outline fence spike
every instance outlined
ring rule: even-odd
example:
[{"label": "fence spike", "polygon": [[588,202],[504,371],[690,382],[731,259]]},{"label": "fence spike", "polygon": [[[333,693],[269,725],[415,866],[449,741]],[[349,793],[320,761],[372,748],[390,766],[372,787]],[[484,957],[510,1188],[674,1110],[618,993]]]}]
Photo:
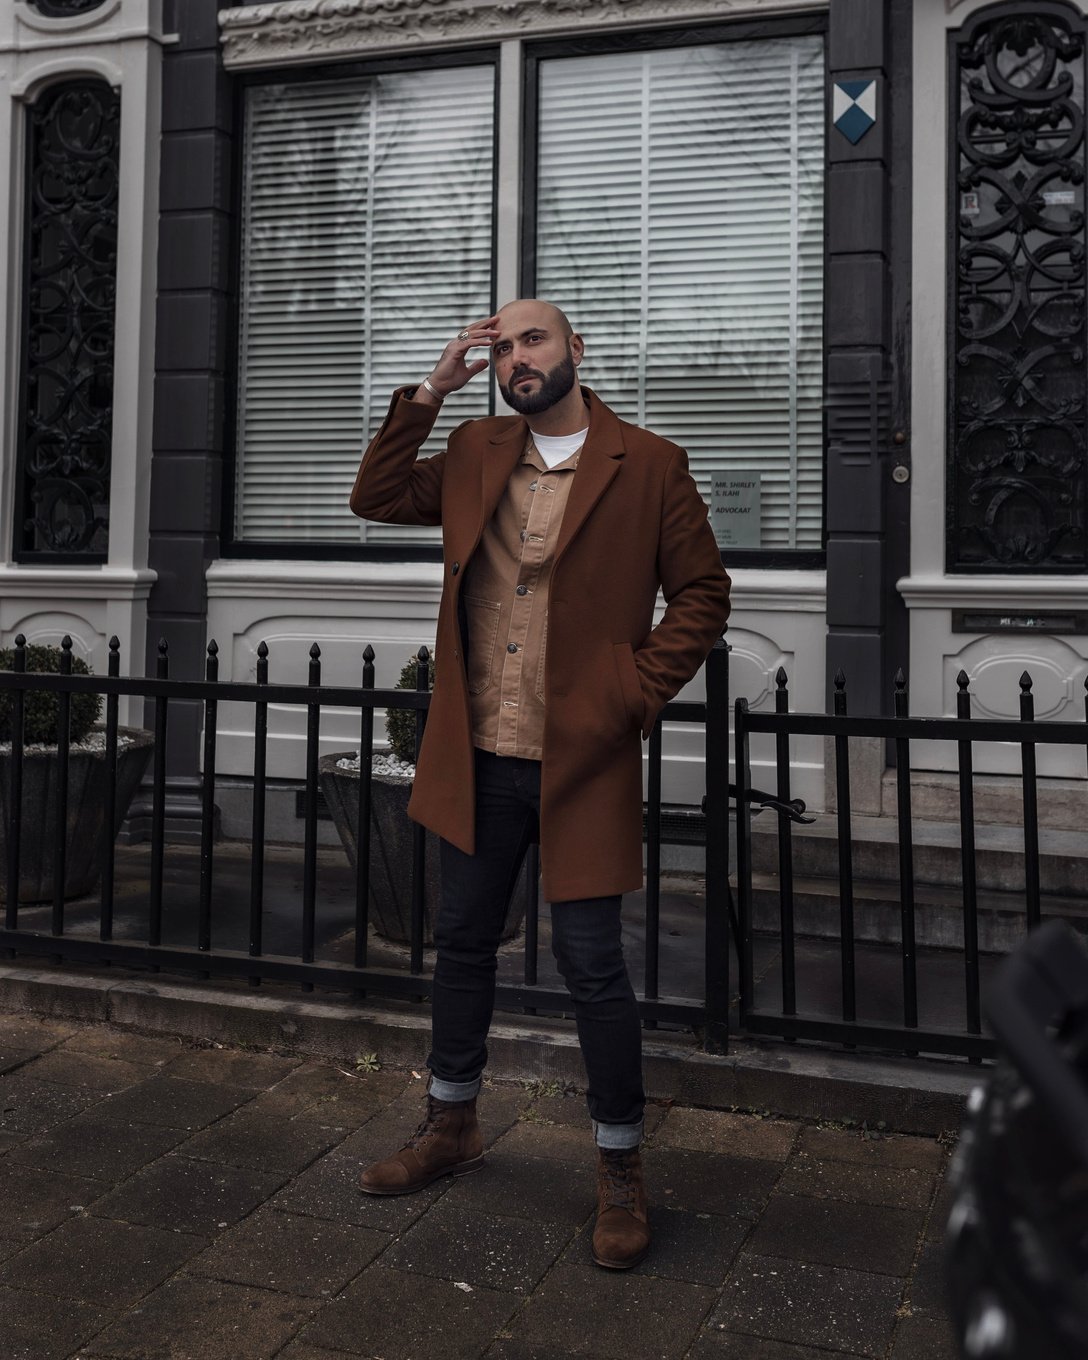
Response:
[{"label": "fence spike", "polygon": [[61,641],[61,649],[69,651],[72,649],[73,643],[72,639],[70,635],[65,634]]},{"label": "fence spike", "polygon": [[[15,642],[15,647],[18,649],[23,649],[26,645],[26,639],[24,634],[20,633],[16,635]],[[1088,685],[1088,680],[1086,680],[1086,685]]]},{"label": "fence spike", "polygon": [[264,640],[261,640],[258,645],[257,650],[258,657],[263,660],[268,657],[269,651],[267,644]]},{"label": "fence spike", "polygon": [[905,675],[901,667],[897,669],[894,678],[894,683],[896,690],[905,690],[907,684]]},{"label": "fence spike", "polygon": [[1031,691],[1033,687],[1033,682],[1029,673],[1026,669],[1022,674],[1019,681],[1021,691],[1027,693]]},{"label": "fence spike", "polygon": [[160,637],[157,648],[157,650],[160,656],[165,657],[168,653],[168,643],[165,637]]},{"label": "fence spike", "polygon": [[368,643],[364,649],[363,654],[362,654],[364,662],[371,664],[374,662],[376,654],[374,648]]},{"label": "fence spike", "polygon": [[211,639],[207,646],[207,652],[210,657],[217,657],[219,649],[215,640]]},{"label": "fence spike", "polygon": [[430,655],[428,648],[424,645],[419,648],[417,654],[417,658],[421,663],[425,664],[429,661]]},{"label": "fence spike", "polygon": [[834,685],[837,690],[845,690],[846,684],[846,676],[841,667],[836,672],[834,678]]},{"label": "fence spike", "polygon": [[788,676],[783,666],[779,666],[775,676],[775,680],[776,684],[779,689],[785,689],[788,684]]},{"label": "fence spike", "polygon": [[110,652],[119,652],[120,644],[118,637],[116,635],[112,635],[109,640],[108,645]]},{"label": "fence spike", "polygon": [[321,650],[318,644],[315,641],[311,646],[309,653],[310,658],[315,661],[319,659],[321,655]]},{"label": "fence spike", "polygon": [[965,670],[961,668],[956,678],[957,687],[962,691],[966,691],[969,686],[970,680]]}]

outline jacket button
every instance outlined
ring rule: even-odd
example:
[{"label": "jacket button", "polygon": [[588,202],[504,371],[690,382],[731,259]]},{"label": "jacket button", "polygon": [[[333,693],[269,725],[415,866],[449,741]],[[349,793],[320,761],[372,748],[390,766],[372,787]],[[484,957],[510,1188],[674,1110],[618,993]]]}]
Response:
[{"label": "jacket button", "polygon": [[510,643],[507,647],[508,653],[515,654],[518,650],[518,646],[514,643]]},{"label": "jacket button", "polygon": [[454,562],[451,567],[451,575],[455,576],[459,573],[460,566],[459,562]]},{"label": "jacket button", "polygon": [[518,585],[516,588],[516,595],[521,596],[525,596],[528,592],[527,587],[523,585]]}]

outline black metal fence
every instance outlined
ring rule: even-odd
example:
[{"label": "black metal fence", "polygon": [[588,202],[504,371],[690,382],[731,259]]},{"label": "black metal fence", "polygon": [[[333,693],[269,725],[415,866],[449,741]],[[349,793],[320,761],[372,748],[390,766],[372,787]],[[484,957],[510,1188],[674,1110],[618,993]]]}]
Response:
[{"label": "black metal fence", "polygon": [[[901,670],[895,678],[893,717],[849,717],[846,681],[841,672],[835,678],[834,712],[831,716],[790,712],[786,673],[778,670],[774,711],[752,712],[743,697],[736,700],[734,732],[738,797],[737,868],[740,995],[739,1026],[749,1034],[815,1040],[908,1053],[954,1054],[978,1060],[993,1055],[992,1042],[982,1034],[980,999],[979,892],[977,881],[974,746],[981,742],[1012,743],[1020,749],[1023,837],[1023,933],[1036,929],[1042,918],[1037,760],[1039,744],[1088,748],[1088,691],[1083,722],[1036,720],[1030,674],[1021,675],[1019,719],[972,719],[968,675],[959,672],[956,718],[909,717],[907,686]],[[838,900],[838,1015],[818,1014],[799,1002],[793,825],[789,816],[779,815],[776,879],[779,902],[778,967],[774,988],[757,997],[751,810],[751,738],[760,733],[774,736],[778,800],[790,803],[790,738],[803,736],[831,739],[834,747]],[[952,742],[956,752],[959,823],[959,872],[962,913],[962,978],[957,1020],[938,1025],[919,1025],[919,952],[916,942],[915,842],[911,776],[911,742]],[[857,829],[852,823],[850,742],[863,737],[895,744],[899,927],[899,1017],[874,1019],[858,1015],[859,951],[854,865]],[[823,955],[824,970],[836,963]]]},{"label": "black metal fence", "polygon": [[[255,682],[219,681],[217,645],[209,643],[203,680],[171,679],[167,644],[160,642],[155,677],[121,678],[118,640],[111,639],[107,676],[72,674],[72,640],[63,639],[59,674],[26,672],[25,639],[17,637],[12,671],[0,671],[0,693],[11,691],[11,750],[6,759],[6,904],[0,947],[9,953],[249,979],[255,985],[265,980],[403,1000],[426,999],[432,984],[424,959],[424,830],[413,826],[411,936],[406,967],[374,966],[370,960],[371,768],[376,708],[415,711],[417,754],[430,702],[428,651],[419,649],[416,691],[375,688],[374,651],[367,646],[356,686],[323,684],[320,648],[311,646],[307,684],[272,683],[267,648],[259,645]],[[667,704],[650,739],[646,829],[645,957],[639,1002],[645,1025],[677,1024],[700,1032],[707,1049],[724,1051],[728,1040],[729,970],[728,797],[728,665],[726,644],[719,642],[706,662],[706,701]],[[661,722],[705,724],[707,853],[704,937],[705,986],[703,997],[661,994]],[[356,855],[352,962],[317,959],[319,768],[322,711],[332,708],[357,712],[360,778]],[[270,705],[302,708],[306,716],[300,948],[297,957],[268,953],[263,945],[266,914],[266,780]],[[253,785],[247,951],[226,949],[216,942],[216,753],[220,703],[246,704],[253,710]],[[97,929],[70,928],[64,887],[69,815],[70,710],[73,694],[104,694],[105,811],[98,850],[100,881]],[[120,696],[149,700],[153,711],[150,836],[145,925],[138,939],[114,937],[117,780]],[[198,903],[189,943],[164,942],[163,924],[167,898],[167,762],[172,710],[181,701],[204,706]],[[53,893],[48,930],[21,925],[19,894],[26,752],[24,734],[27,695],[38,692],[59,695],[57,774],[51,785],[48,820],[52,829]],[[569,1012],[566,990],[538,982],[539,912],[535,851],[532,847],[521,981],[499,983],[497,1006],[521,1012]]]}]

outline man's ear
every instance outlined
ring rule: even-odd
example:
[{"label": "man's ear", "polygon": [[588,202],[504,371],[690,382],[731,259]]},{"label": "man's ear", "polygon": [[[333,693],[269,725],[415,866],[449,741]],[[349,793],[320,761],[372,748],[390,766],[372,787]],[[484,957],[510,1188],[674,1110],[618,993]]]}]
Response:
[{"label": "man's ear", "polygon": [[580,365],[584,354],[584,344],[581,336],[575,333],[569,337],[569,345],[571,356],[576,367]]}]

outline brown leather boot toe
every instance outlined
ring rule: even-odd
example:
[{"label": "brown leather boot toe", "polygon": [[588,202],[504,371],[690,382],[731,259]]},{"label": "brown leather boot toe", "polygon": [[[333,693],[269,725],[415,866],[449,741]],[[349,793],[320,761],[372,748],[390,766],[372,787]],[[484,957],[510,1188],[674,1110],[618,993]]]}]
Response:
[{"label": "brown leather boot toe", "polygon": [[359,1187],[362,1192],[375,1195],[397,1195],[414,1193],[444,1175],[464,1175],[479,1169],[483,1164],[483,1144],[476,1117],[476,1099],[449,1104],[427,1095],[427,1114],[407,1143],[393,1155],[366,1168],[360,1176]]},{"label": "brown leather boot toe", "polygon": [[649,1250],[650,1240],[640,1153],[637,1148],[623,1149],[598,1149],[598,1205],[597,1218],[592,1240],[592,1256],[596,1264],[606,1268],[619,1270],[630,1269],[643,1260]]}]

